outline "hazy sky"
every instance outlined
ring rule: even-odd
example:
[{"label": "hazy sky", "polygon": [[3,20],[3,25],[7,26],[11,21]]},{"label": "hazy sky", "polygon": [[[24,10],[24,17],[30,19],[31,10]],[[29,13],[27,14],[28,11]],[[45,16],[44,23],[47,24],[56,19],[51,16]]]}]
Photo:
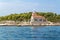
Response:
[{"label": "hazy sky", "polygon": [[36,10],[34,11],[45,12],[55,12],[59,14],[60,12],[60,0],[0,0],[0,16],[3,15],[7,15],[13,13],[19,13],[26,12],[33,11]]}]

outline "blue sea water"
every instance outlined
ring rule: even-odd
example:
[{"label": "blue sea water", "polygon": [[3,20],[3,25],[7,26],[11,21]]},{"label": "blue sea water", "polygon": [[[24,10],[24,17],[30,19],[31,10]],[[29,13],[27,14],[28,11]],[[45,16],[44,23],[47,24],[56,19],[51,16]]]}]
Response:
[{"label": "blue sea water", "polygon": [[29,26],[0,26],[0,40],[60,40],[60,26],[37,26],[33,27]]}]

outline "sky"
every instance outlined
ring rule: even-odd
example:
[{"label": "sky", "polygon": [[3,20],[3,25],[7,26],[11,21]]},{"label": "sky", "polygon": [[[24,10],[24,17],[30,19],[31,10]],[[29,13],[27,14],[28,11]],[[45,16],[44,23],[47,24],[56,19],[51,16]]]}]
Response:
[{"label": "sky", "polygon": [[53,12],[59,14],[60,14],[60,0],[0,0],[0,16],[3,16],[8,15],[14,13],[18,13],[31,12],[35,11],[40,12]]}]

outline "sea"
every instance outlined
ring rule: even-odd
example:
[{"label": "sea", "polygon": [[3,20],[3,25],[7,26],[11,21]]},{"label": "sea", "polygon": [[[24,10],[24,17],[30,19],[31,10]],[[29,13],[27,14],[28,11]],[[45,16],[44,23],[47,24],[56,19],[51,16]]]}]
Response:
[{"label": "sea", "polygon": [[0,40],[60,40],[60,26],[0,26]]}]

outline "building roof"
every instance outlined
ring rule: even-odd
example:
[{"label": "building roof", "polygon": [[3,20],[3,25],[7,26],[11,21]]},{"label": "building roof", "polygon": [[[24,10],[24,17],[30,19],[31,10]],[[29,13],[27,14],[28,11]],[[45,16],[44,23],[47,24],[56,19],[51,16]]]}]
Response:
[{"label": "building roof", "polygon": [[36,12],[33,12],[32,15],[34,18],[44,18],[45,20],[45,17],[43,16],[37,15]]}]

